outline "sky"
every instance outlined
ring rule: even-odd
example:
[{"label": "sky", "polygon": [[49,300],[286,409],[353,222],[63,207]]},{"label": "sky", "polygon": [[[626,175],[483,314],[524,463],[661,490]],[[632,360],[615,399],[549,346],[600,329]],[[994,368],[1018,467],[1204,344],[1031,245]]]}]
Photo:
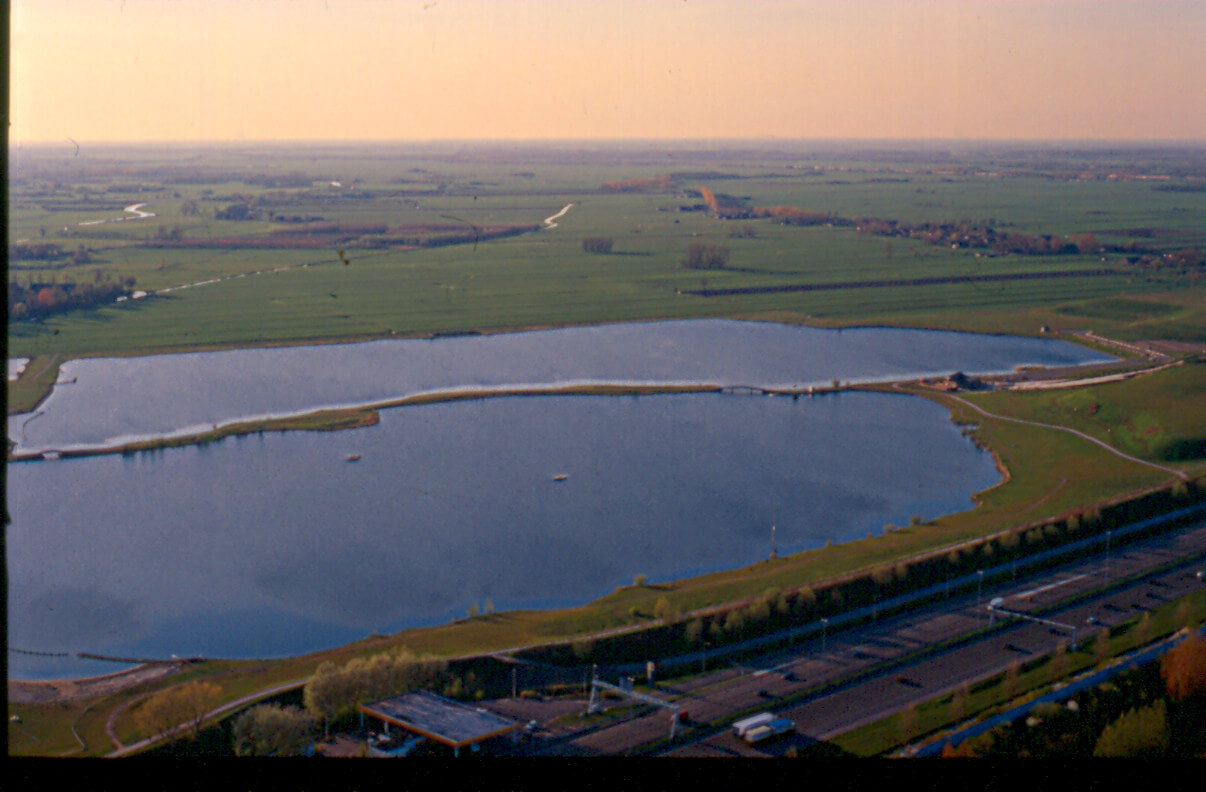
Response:
[{"label": "sky", "polygon": [[774,138],[1105,140],[1206,141],[1206,0],[1003,2],[915,0],[793,2],[722,0],[109,0],[11,0],[10,142],[92,141]]}]

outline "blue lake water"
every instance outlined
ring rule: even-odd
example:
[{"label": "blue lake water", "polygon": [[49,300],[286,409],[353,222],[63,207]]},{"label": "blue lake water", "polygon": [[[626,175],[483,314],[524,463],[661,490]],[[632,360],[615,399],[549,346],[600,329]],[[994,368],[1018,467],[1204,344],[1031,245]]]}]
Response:
[{"label": "blue lake water", "polygon": [[126,358],[95,358],[70,361],[61,368],[58,385],[35,416],[17,416],[9,421],[9,434],[22,452],[108,444],[131,438],[204,428],[224,421],[384,400],[414,393],[470,387],[598,382],[702,382],[725,385],[799,386],[828,384],[834,379],[853,382],[961,372],[984,373],[1007,371],[1018,365],[1057,366],[1112,358],[1057,340],[890,328],[859,328],[840,331],[725,319],[622,324],[430,340],[388,340],[351,344],[266,348]]},{"label": "blue lake water", "polygon": [[[379,426],[334,433],[274,433],[164,451],[8,465],[8,642],[11,650],[144,656],[267,657],[301,653],[411,626],[446,622],[490,601],[496,610],[571,605],[602,595],[644,573],[654,582],[744,565],[767,557],[774,522],[780,554],[855,539],[918,515],[928,518],[972,507],[971,494],[1000,480],[991,458],[966,440],[941,406],[916,397],[851,392],[807,398],[707,394],[628,397],[514,397],[383,410]],[[598,335],[576,333],[577,347],[531,333],[518,335],[171,356],[119,361],[141,384],[160,383],[169,393],[146,399],[132,383],[127,396],[143,407],[113,413],[119,385],[97,360],[75,370],[44,406],[46,420],[72,442],[91,442],[108,432],[155,432],[205,413],[225,417],[397,396],[397,355],[406,360],[405,387],[431,389],[466,384],[623,380],[790,384],[939,372],[1005,370],[1020,364],[1063,364],[1101,358],[1076,347],[969,334],[907,334],[895,352],[877,348],[895,331],[833,332],[731,322],[687,322],[611,328],[647,354],[626,366],[613,337],[609,354],[594,348]],[[9,677],[32,679],[108,672],[114,665],[9,652]],[[519,340],[537,350],[510,379],[484,347],[497,340],[508,350]],[[765,332],[783,357],[768,363],[744,334]],[[315,351],[335,372],[317,366],[314,391],[298,394]],[[155,365],[208,388],[192,397]],[[998,345],[992,354],[961,349],[954,343]],[[682,350],[685,329],[704,349]],[[282,352],[285,364],[247,357]],[[94,393],[92,408],[65,393]],[[852,348],[869,350],[872,361],[854,359]],[[363,352],[373,363],[345,361]],[[659,326],[670,338],[655,344]]]}]

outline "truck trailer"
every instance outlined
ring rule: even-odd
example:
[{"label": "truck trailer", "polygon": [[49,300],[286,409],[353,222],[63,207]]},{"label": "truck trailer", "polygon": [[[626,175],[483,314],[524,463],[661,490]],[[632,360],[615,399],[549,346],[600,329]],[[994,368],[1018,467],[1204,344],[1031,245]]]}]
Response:
[{"label": "truck trailer", "polygon": [[732,728],[737,737],[744,738],[751,729],[769,724],[775,720],[775,715],[770,712],[765,712],[740,720],[736,721],[732,724]]},{"label": "truck trailer", "polygon": [[791,732],[795,730],[795,723],[788,718],[777,718],[768,723],[758,725],[746,730],[742,736],[747,743],[752,745],[777,736]]}]

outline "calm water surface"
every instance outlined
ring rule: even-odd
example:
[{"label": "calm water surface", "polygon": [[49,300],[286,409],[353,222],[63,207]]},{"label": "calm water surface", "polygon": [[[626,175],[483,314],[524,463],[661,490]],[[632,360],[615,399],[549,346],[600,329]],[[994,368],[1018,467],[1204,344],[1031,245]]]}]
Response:
[{"label": "calm water surface", "polygon": [[[881,532],[881,526],[970,508],[970,495],[999,481],[991,459],[962,437],[943,408],[919,398],[854,392],[815,398],[704,395],[510,398],[383,410],[380,426],[346,432],[270,434],[159,452],[8,465],[8,642],[10,649],[131,656],[282,656],[333,646],[370,634],[447,621],[489,601],[498,609],[565,606],[598,597],[642,573],[657,581],[743,565],[767,557],[773,521],[781,554]],[[1036,339],[883,329],[832,331],[725,320],[624,325],[429,341],[396,341],[69,362],[39,415],[11,418],[9,435],[25,433],[24,449],[97,443],[235,418],[391,398],[409,393],[469,386],[617,381],[797,385],[942,373],[1003,371],[1022,364],[1063,365],[1107,358],[1068,344]],[[30,679],[108,672],[115,666],[9,652],[9,676]]]},{"label": "calm water surface", "polygon": [[22,452],[108,444],[139,437],[206,428],[223,421],[383,400],[433,390],[511,385],[598,382],[701,382],[728,385],[798,386],[943,374],[1001,372],[1022,364],[1054,366],[1113,359],[1065,342],[1044,339],[888,328],[860,328],[840,331],[730,320],[692,320],[610,325],[485,336],[254,349],[126,358],[99,358],[68,361],[60,371],[59,384],[34,418],[20,415],[9,421],[9,434]]},{"label": "calm water surface", "polygon": [[[409,626],[445,622],[490,599],[496,609],[569,605],[599,596],[643,573],[657,581],[742,565],[767,557],[773,520],[781,553],[878,534],[885,523],[905,524],[913,513],[931,517],[971,507],[970,495],[999,481],[991,456],[973,448],[939,405],[915,398],[870,392],[807,398],[708,395],[510,398],[384,410],[378,427],[335,433],[271,434],[127,457],[111,456],[9,465],[9,646],[36,651],[85,651],[126,656],[272,656],[303,652]],[[73,664],[10,653],[10,674],[18,678],[58,675]],[[344,461],[351,451],[363,455],[357,464]]]}]

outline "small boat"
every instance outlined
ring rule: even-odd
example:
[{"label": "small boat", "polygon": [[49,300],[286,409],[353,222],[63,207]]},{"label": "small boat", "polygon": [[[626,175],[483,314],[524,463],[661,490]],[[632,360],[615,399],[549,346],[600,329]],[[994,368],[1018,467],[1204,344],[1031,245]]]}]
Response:
[{"label": "small boat", "polygon": [[355,462],[361,459],[361,454],[350,454],[345,457],[347,462]]},{"label": "small boat", "polygon": [[560,482],[564,481],[568,479],[568,474],[558,474],[553,476],[553,481]]}]

